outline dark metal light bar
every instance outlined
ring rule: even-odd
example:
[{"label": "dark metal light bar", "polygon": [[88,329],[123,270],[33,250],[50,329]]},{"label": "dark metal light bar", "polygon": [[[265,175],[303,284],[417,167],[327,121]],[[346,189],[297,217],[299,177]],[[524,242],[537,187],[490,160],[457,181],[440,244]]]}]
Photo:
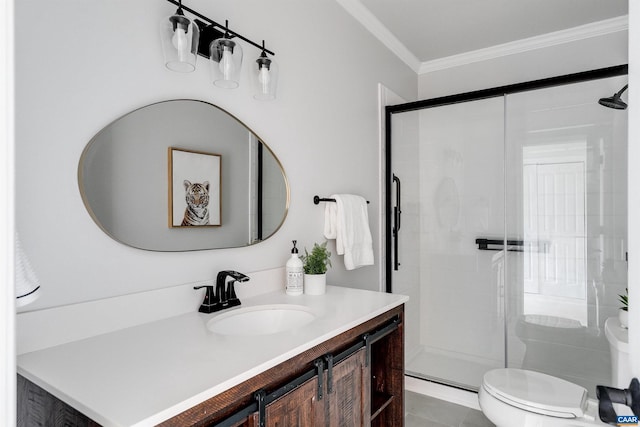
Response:
[{"label": "dark metal light bar", "polygon": [[[223,29],[223,35],[226,30],[231,36],[236,37],[248,43],[261,50],[263,50],[270,55],[275,56],[275,53],[252,41],[246,38],[240,34],[235,32],[203,15],[188,7],[175,0],[167,0],[168,2],[180,7],[184,10],[207,22],[213,26]],[[209,55],[204,55],[200,51],[199,54],[204,56],[209,57]],[[206,46],[208,50],[208,43]]]}]

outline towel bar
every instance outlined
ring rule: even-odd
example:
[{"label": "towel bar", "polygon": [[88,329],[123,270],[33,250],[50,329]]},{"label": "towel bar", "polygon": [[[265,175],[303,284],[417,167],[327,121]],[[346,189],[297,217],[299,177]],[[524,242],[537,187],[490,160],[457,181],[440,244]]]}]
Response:
[{"label": "towel bar", "polygon": [[[332,198],[320,198],[320,197],[316,195],[313,199],[315,205],[317,205],[321,202],[336,202],[336,200]],[[368,204],[370,203],[367,199],[366,203]]]},{"label": "towel bar", "polygon": [[[518,252],[534,252],[545,253],[549,252],[549,241],[527,241],[516,239],[506,239],[507,251]],[[478,246],[478,250],[499,251],[504,249],[505,240],[501,239],[478,238],[474,241]]]}]

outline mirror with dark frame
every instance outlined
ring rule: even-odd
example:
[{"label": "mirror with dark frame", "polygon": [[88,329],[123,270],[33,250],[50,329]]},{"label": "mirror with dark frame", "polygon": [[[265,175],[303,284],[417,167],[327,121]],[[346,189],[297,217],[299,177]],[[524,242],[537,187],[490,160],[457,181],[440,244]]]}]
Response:
[{"label": "mirror with dark frame", "polygon": [[289,202],[289,187],[285,173],[279,161],[263,141],[244,124],[226,111],[206,102],[194,100],[170,100],[149,105],[133,111],[112,122],[94,136],[84,149],[78,166],[78,182],[83,201],[92,218],[103,231],[117,241],[136,248],[154,251],[185,251],[240,247],[257,243],[271,236],[280,228],[287,214]]}]

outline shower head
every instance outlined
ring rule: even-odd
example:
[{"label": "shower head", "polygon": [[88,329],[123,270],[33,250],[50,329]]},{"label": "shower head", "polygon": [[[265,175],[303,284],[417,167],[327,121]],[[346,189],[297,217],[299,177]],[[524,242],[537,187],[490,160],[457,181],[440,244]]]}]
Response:
[{"label": "shower head", "polygon": [[616,93],[611,97],[603,98],[599,99],[599,104],[609,108],[618,109],[622,110],[627,108],[627,104],[621,100],[621,96],[624,91],[629,87],[627,83],[620,91]]}]

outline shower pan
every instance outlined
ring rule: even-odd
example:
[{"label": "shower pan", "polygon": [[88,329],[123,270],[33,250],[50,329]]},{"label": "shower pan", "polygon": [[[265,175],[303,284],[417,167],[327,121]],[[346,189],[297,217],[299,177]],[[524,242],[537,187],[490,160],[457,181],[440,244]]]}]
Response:
[{"label": "shower pan", "polygon": [[596,384],[610,384],[609,351],[603,328],[606,319],[617,314],[618,296],[626,291],[627,201],[627,112],[602,107],[598,100],[622,87],[627,82],[626,65],[476,92],[387,107],[387,184],[386,283],[388,292],[408,294],[411,298],[406,308],[406,375],[476,391],[485,372],[493,368],[515,367],[544,372],[579,384],[594,393]]}]

